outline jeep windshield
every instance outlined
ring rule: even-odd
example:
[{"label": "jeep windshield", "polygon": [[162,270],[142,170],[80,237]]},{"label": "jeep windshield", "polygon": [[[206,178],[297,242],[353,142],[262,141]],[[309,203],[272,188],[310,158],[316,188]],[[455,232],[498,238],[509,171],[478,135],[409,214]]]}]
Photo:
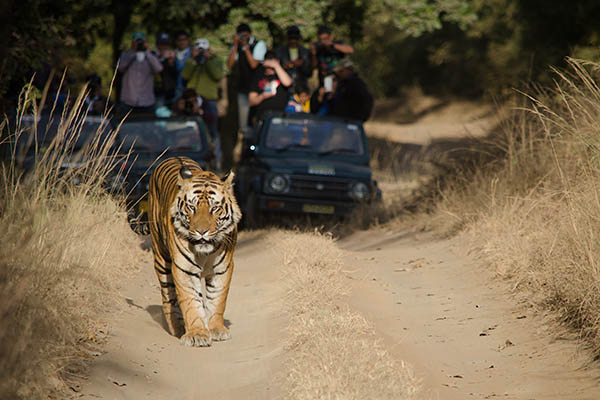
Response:
[{"label": "jeep windshield", "polygon": [[342,121],[328,120],[277,117],[273,117],[268,126],[265,139],[265,147],[279,152],[290,151],[295,151],[316,153],[320,155],[338,154],[351,155],[363,155],[365,151],[362,135],[362,131],[359,125]]},{"label": "jeep windshield", "polygon": [[121,149],[126,152],[130,150],[138,152],[160,153],[164,151],[175,152],[197,152],[202,150],[202,142],[200,134],[200,127],[197,121],[189,120],[143,120],[137,121],[125,121],[119,129],[119,141],[122,145]]}]

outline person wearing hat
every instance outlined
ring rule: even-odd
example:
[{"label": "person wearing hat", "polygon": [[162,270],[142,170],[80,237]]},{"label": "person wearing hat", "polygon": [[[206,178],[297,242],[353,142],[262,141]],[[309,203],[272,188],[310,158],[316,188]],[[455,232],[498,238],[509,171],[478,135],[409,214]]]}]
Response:
[{"label": "person wearing hat", "polygon": [[338,65],[333,68],[337,79],[337,85],[331,103],[330,114],[341,118],[352,119],[358,119],[364,121],[369,119],[373,106],[373,98],[366,84],[358,75],[355,71],[354,65],[351,60],[346,58],[340,61]]},{"label": "person wearing hat", "polygon": [[156,42],[156,48],[155,53],[164,67],[159,76],[160,79],[156,82],[156,89],[157,107],[164,106],[170,107],[173,103],[176,97],[175,96],[178,74],[175,62],[175,52],[172,47],[172,42],[168,33],[164,32],[158,34]]},{"label": "person wearing hat", "polygon": [[248,96],[252,82],[254,73],[264,59],[267,49],[266,44],[263,40],[257,41],[252,35],[251,27],[245,23],[240,23],[236,29],[236,33],[233,37],[233,45],[230,51],[227,62],[227,66],[231,72],[233,80],[236,86],[238,108],[239,128],[245,137],[248,133],[248,125],[249,109]]},{"label": "person wearing hat", "polygon": [[297,84],[305,84],[312,74],[311,55],[308,49],[299,44],[302,38],[299,26],[293,25],[287,28],[286,33],[287,43],[278,47],[275,50],[277,57],[280,61],[283,68],[293,80],[293,88]]},{"label": "person wearing hat", "polygon": [[188,59],[182,71],[182,76],[187,82],[187,87],[195,90],[197,94],[203,98],[204,118],[207,125],[215,147],[215,159],[216,163],[215,167],[220,170],[222,162],[222,156],[220,136],[218,128],[218,115],[217,104],[219,96],[218,92],[220,81],[223,77],[224,73],[224,69],[223,60],[212,53],[209,39],[204,38],[200,38],[195,41],[191,55]]},{"label": "person wearing hat", "polygon": [[120,96],[120,111],[125,113],[132,109],[136,111],[151,111],[155,103],[154,84],[154,75],[162,71],[163,67],[156,55],[149,51],[145,34],[141,32],[137,32],[132,35],[131,49],[123,53],[119,59],[118,66],[118,70],[122,75],[122,80]]}]

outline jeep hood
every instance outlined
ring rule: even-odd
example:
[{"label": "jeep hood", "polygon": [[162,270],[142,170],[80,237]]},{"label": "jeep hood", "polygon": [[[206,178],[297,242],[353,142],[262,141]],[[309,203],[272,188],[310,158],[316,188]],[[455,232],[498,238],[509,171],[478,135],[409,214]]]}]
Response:
[{"label": "jeep hood", "polygon": [[363,180],[371,180],[371,170],[369,166],[355,164],[338,160],[329,160],[325,158],[299,158],[295,157],[285,158],[277,158],[265,157],[260,160],[265,164],[267,169],[276,172],[291,174],[319,176],[328,176],[344,178],[351,178]]}]

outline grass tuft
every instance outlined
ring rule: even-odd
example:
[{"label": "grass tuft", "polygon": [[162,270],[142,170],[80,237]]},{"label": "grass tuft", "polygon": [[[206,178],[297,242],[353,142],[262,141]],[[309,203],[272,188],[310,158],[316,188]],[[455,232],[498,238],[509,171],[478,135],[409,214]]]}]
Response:
[{"label": "grass tuft", "polygon": [[[83,91],[71,101],[72,105],[59,112],[56,104],[49,104],[59,122],[56,138],[44,149],[37,141],[38,134],[24,122],[28,115],[41,116],[45,94],[38,102],[31,85],[23,89],[17,114],[14,120],[5,119],[0,125],[2,144],[9,154],[0,166],[0,234],[3,239],[0,243],[0,392],[0,398],[29,399],[64,398],[62,394],[71,385],[74,389],[85,359],[93,358],[91,347],[97,340],[101,314],[114,305],[116,282],[135,267],[140,255],[139,241],[128,225],[123,205],[103,189],[104,181],[115,164],[111,155],[115,134],[104,135],[99,132],[82,150],[75,151],[73,144],[77,142],[86,114]],[[29,148],[36,161],[32,169],[23,170],[24,148]],[[80,168],[69,170],[62,168],[63,163],[76,161],[81,164]],[[76,175],[80,184],[73,183]]]},{"label": "grass tuft", "polygon": [[342,272],[341,250],[336,247],[331,236],[315,233],[284,232],[273,239],[283,251],[284,272],[288,286],[285,308],[290,318],[287,347],[289,355],[285,365],[286,376],[285,380],[286,398],[293,399],[353,399],[358,398],[381,399],[413,399],[419,392],[419,383],[408,366],[393,359],[384,349],[378,340],[371,324],[361,315],[349,309],[339,301],[347,293]]}]

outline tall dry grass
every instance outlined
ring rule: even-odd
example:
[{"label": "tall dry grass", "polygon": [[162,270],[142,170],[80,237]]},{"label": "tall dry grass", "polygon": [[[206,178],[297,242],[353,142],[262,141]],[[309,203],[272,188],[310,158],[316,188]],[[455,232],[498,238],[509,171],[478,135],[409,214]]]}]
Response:
[{"label": "tall dry grass", "polygon": [[[61,391],[80,374],[83,359],[90,357],[88,344],[95,341],[100,313],[110,308],[117,281],[135,268],[140,252],[137,237],[129,228],[123,206],[103,189],[103,182],[114,165],[111,159],[111,148],[114,141],[114,133],[105,136],[99,134],[79,153],[74,152],[73,145],[78,139],[86,113],[82,92],[73,101],[73,106],[59,111],[55,104],[49,104],[59,120],[57,135],[44,150],[25,124],[25,114],[40,116],[45,94],[37,101],[32,87],[28,86],[22,91],[17,115],[14,120],[6,119],[0,124],[3,146],[11,149],[0,170],[0,272],[0,399],[21,399],[64,398]],[[24,141],[33,150],[36,163],[32,170],[23,171],[20,164],[25,158],[15,150],[17,144]],[[76,161],[81,165],[66,171],[61,165]],[[76,175],[80,183],[73,184]]]},{"label": "tall dry grass", "polygon": [[535,303],[556,310],[563,320],[575,328],[594,345],[596,354],[600,351],[600,214],[600,90],[597,82],[600,77],[600,64],[569,58],[569,68],[565,71],[556,70],[556,86],[526,96],[527,104],[516,110],[505,127],[500,143],[505,157],[495,162],[493,166],[482,166],[464,180],[443,190],[443,199],[438,209],[453,225],[463,228],[482,255],[492,262],[498,272],[514,281],[516,286],[525,289]]},{"label": "tall dry grass", "polygon": [[287,331],[288,355],[285,368],[286,399],[414,399],[419,391],[419,383],[408,366],[393,359],[385,350],[377,339],[372,325],[361,315],[351,310],[340,301],[346,292],[345,279],[342,272],[341,250],[335,246],[332,238],[322,234],[293,232],[287,231],[274,238],[277,248],[283,249],[284,276],[288,291],[285,300],[285,311],[291,317]]}]

